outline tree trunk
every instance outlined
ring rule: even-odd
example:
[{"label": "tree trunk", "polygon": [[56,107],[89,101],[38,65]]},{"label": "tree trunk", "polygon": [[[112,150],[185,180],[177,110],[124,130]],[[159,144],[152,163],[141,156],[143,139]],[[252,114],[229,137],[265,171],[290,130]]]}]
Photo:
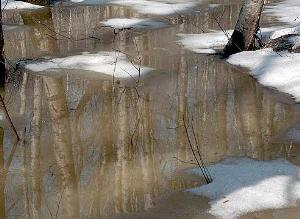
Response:
[{"label": "tree trunk", "polygon": [[[4,50],[4,40],[2,26],[2,10],[0,10],[0,87],[4,87],[5,81],[6,71],[5,67]],[[0,9],[1,7],[1,1],[0,3]]]},{"label": "tree trunk", "polygon": [[255,45],[255,36],[257,32],[259,25],[260,16],[263,8],[264,0],[244,0],[243,6],[240,11],[239,18],[235,27],[235,29],[228,43],[224,49],[224,55],[229,56],[238,52],[250,50],[253,50]]}]

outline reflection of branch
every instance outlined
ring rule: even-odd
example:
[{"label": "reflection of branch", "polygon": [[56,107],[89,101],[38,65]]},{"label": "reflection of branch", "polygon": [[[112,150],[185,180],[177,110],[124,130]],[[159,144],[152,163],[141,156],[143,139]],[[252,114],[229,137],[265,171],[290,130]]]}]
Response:
[{"label": "reflection of branch", "polygon": [[10,152],[9,156],[5,165],[4,166],[4,179],[6,178],[8,171],[14,156],[15,152],[20,141],[18,141],[14,143]]},{"label": "reflection of branch", "polygon": [[[183,117],[183,123],[186,134],[188,141],[189,145],[195,160],[196,160],[197,164],[201,171],[207,183],[208,184],[212,182],[212,179],[202,159],[202,156],[200,155],[200,151],[198,150],[195,151],[193,144],[192,144],[188,130],[187,123],[186,125],[185,117]],[[197,150],[199,148],[198,143],[198,141],[193,130],[193,135],[195,139],[195,141],[197,145]],[[197,156],[196,152],[198,153],[199,159]]]},{"label": "reflection of branch", "polygon": [[182,160],[177,157],[174,156],[173,158],[183,163],[190,164],[197,165],[197,163],[186,161]]},{"label": "reflection of branch", "polygon": [[62,192],[58,203],[57,204],[57,210],[55,215],[55,219],[58,218],[58,215],[62,200],[64,191],[65,191],[65,186]]},{"label": "reflection of branch", "polygon": [[9,114],[3,99],[2,95],[0,93],[0,100],[4,109],[6,115],[9,121],[10,125],[14,132],[16,136],[18,141],[20,140],[20,138],[14,125]]}]

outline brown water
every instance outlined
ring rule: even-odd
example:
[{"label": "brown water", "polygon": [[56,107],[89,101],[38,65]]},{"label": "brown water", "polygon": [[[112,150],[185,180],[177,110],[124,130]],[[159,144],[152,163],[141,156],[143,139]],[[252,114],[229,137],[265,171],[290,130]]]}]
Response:
[{"label": "brown water", "polygon": [[[215,0],[210,3],[221,3],[220,8],[208,10],[207,3],[203,3],[187,14],[155,18],[171,24],[166,28],[148,31],[127,30],[116,34],[110,29],[101,27],[100,21],[115,17],[144,17],[128,8],[115,6],[64,6],[58,2],[54,7],[32,12],[4,11],[4,24],[18,24],[17,29],[5,31],[5,52],[10,65],[14,66],[15,60],[24,59],[34,59],[47,56],[62,57],[85,52],[111,51],[116,49],[125,52],[143,65],[157,69],[137,80],[116,80],[91,72],[73,72],[66,70],[62,73],[48,73],[40,75],[11,67],[8,82],[4,92],[5,102],[19,134],[24,141],[18,143],[6,118],[1,120],[3,143],[0,153],[0,164],[3,168],[0,187],[0,211],[9,218],[205,218],[212,218],[204,211],[209,207],[206,199],[184,193],[184,189],[199,186],[205,182],[201,177],[189,175],[185,170],[195,166],[183,125],[183,117],[188,118],[198,136],[204,160],[207,164],[217,162],[227,156],[246,156],[266,160],[278,157],[285,157],[297,162],[298,141],[287,134],[292,126],[297,126],[299,119],[299,108],[288,96],[263,87],[241,69],[234,68],[216,56],[199,55],[186,51],[176,44],[176,33],[199,33],[213,29],[219,29],[218,23],[225,29],[232,27],[237,19],[240,1]],[[274,22],[266,17],[264,23]]]}]

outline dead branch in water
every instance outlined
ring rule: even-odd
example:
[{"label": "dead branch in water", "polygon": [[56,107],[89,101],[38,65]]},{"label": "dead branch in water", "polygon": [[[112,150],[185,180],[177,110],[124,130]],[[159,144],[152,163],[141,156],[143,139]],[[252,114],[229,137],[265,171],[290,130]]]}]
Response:
[{"label": "dead branch in water", "polygon": [[[195,134],[193,126],[192,129],[194,140],[196,142],[196,146],[197,148],[195,151],[195,147],[194,147],[190,138],[189,131],[188,133],[188,128],[184,116],[183,119],[183,123],[186,134],[190,148],[192,152],[193,156],[197,163],[197,164],[201,171],[205,179],[207,184],[211,183],[212,182],[212,178],[203,160],[200,152],[200,148],[198,144],[198,140]],[[198,153],[198,158],[197,156]]]},{"label": "dead branch in water", "polygon": [[16,136],[18,141],[20,140],[20,138],[14,125],[9,114],[3,99],[2,95],[0,93],[0,100],[4,109],[6,115],[9,121],[10,125],[14,132]]}]

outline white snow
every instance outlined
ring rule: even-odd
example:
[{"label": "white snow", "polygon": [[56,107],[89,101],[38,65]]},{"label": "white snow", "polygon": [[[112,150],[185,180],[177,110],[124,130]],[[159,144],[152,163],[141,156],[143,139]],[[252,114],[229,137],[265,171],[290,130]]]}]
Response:
[{"label": "white snow", "polygon": [[[228,40],[232,34],[234,30],[226,30],[225,32],[221,31],[217,31],[205,33],[197,34],[178,34],[177,36],[182,39],[178,40],[178,43],[182,44],[185,48],[197,53],[215,53],[217,48],[218,49],[223,49],[223,47],[227,44]],[[261,36],[264,40],[271,37],[272,36],[273,32],[278,30],[282,28],[283,27],[269,27],[267,28],[261,28]]]},{"label": "white snow", "polygon": [[26,63],[25,68],[35,72],[45,72],[43,71],[52,72],[58,72],[68,70],[83,70],[101,73],[119,78],[126,78],[137,77],[140,75],[145,74],[153,70],[153,69],[147,67],[135,65],[128,61],[126,55],[122,53],[108,52],[100,52],[93,54],[85,52],[79,55],[71,56],[63,58],[55,58],[47,61],[27,64]]},{"label": "white snow", "polygon": [[[280,91],[290,94],[295,97],[296,101],[300,101],[300,54],[286,52],[288,51],[277,53],[272,51],[272,49],[263,49],[258,51],[248,52],[242,52],[231,56],[228,60],[229,63],[240,66],[245,67],[250,69],[250,73],[257,78],[260,83],[266,86],[274,87]],[[266,43],[269,39],[275,39],[288,34],[292,34],[296,35],[288,40],[294,43],[295,48],[300,45],[300,33],[300,16],[298,19],[300,8],[300,0],[287,0],[275,5],[273,5],[267,8],[267,12],[272,14],[278,16],[280,20],[287,23],[285,26],[278,26],[261,29],[261,36]],[[181,38],[178,42],[182,44],[185,48],[193,51],[197,53],[215,53],[217,49],[222,49],[227,43],[233,31],[229,29],[227,36],[222,32],[223,31],[198,34],[177,34]]]},{"label": "white snow", "polygon": [[102,22],[105,26],[107,26],[120,29],[125,28],[145,29],[152,29],[164,27],[166,26],[166,24],[162,22],[156,21],[149,19],[130,18],[114,18],[106,21]]},{"label": "white snow", "polygon": [[227,44],[228,40],[233,31],[231,30],[226,32],[228,32],[228,33],[227,37],[224,32],[220,31],[219,32],[215,32],[199,34],[179,34],[177,35],[181,38],[178,42],[182,44],[185,48],[197,53],[216,53],[215,49],[220,49]]},{"label": "white snow", "polygon": [[9,10],[14,9],[28,9],[28,10],[32,9],[36,9],[43,8],[43,6],[33,4],[21,1],[7,0],[1,0],[1,9]]},{"label": "white snow", "polygon": [[119,5],[132,7],[135,10],[140,13],[146,14],[163,15],[167,15],[174,14],[185,11],[190,9],[196,5],[196,2],[191,0],[70,0],[75,3],[86,4],[115,4]]},{"label": "white snow", "polygon": [[271,35],[271,39],[273,39],[289,34],[299,34],[300,32],[300,17],[299,13],[300,9],[300,1],[298,0],[285,0],[285,1],[266,7],[265,12],[265,13],[270,14],[277,17],[279,21],[283,22],[287,24],[285,28],[277,30]]},{"label": "white snow", "polygon": [[300,75],[299,71],[300,67],[300,53],[295,53],[283,52],[277,53],[270,49],[261,49],[263,50],[251,51],[247,51],[235,54],[229,57],[228,62],[232,64],[244,67],[250,69],[250,73],[257,78],[260,83],[266,86],[270,86],[276,88],[280,91],[290,94],[295,97],[296,101],[300,101]]},{"label": "white snow", "polygon": [[275,3],[275,5],[267,6],[265,10],[266,13],[268,14],[272,14],[277,17],[280,21],[293,25],[300,24],[300,19],[299,15],[300,7],[300,1],[298,0],[286,0],[279,3]]},{"label": "white snow", "polygon": [[[228,219],[232,219],[247,213],[269,209],[275,209],[296,206],[296,200],[300,199],[300,168],[284,160],[264,161],[258,161],[246,158],[236,159],[230,158],[232,159],[227,159],[222,162],[208,167],[209,170],[213,178],[213,182],[203,186],[189,190],[190,192],[210,198],[210,206],[209,213],[219,218]],[[198,168],[192,171],[199,175],[202,173]]]}]

